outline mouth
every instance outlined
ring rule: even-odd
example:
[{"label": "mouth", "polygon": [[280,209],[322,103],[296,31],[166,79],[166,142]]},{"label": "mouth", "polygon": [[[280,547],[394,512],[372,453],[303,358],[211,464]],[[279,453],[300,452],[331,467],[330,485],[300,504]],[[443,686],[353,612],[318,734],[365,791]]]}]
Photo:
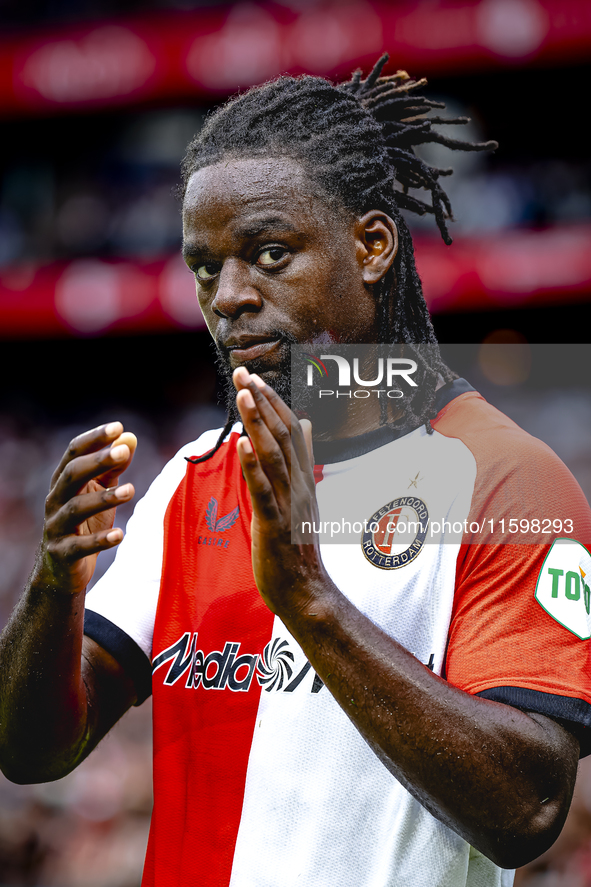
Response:
[{"label": "mouth", "polygon": [[282,343],[282,339],[279,338],[270,340],[255,340],[247,341],[231,346],[227,346],[230,364],[233,369],[250,362],[264,358],[276,349]]}]

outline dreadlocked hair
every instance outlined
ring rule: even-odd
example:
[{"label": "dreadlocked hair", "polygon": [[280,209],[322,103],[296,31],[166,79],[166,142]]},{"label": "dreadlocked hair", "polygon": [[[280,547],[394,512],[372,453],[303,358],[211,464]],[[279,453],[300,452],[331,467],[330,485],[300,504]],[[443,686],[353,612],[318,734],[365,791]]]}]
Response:
[{"label": "dreadlocked hair", "polygon": [[[497,142],[471,143],[446,137],[434,128],[434,124],[454,124],[470,122],[466,117],[448,119],[426,115],[445,106],[420,94],[419,90],[426,85],[426,79],[414,80],[404,71],[380,77],[389,55],[384,54],[364,81],[358,69],[349,82],[335,86],[323,78],[308,76],[295,77],[282,76],[232,99],[209,116],[198,136],[190,143],[181,166],[183,198],[193,172],[223,160],[264,156],[289,157],[300,162],[310,179],[336,208],[359,216],[372,209],[383,211],[393,219],[398,229],[399,247],[392,268],[374,289],[377,306],[380,342],[404,344],[406,353],[418,362],[418,392],[405,403],[405,423],[426,424],[430,434],[435,392],[440,376],[446,382],[456,378],[441,357],[416,268],[412,238],[400,210],[407,210],[420,215],[432,213],[445,244],[452,243],[446,222],[453,219],[450,202],[438,179],[451,174],[453,170],[430,167],[415,152],[414,147],[431,142],[466,151],[478,151],[497,148]],[[214,449],[194,462],[212,458],[233,424],[229,418]],[[430,193],[430,204],[408,192],[421,188]],[[385,402],[382,406],[382,424],[388,422]]]}]

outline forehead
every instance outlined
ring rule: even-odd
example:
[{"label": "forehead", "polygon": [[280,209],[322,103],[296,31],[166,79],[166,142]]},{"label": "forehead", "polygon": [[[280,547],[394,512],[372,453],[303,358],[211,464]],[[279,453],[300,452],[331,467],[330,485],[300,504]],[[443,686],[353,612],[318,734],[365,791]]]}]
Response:
[{"label": "forehead", "polygon": [[235,233],[251,224],[256,228],[257,219],[272,217],[283,221],[296,229],[323,226],[334,213],[326,196],[320,195],[301,164],[290,158],[259,157],[261,158],[225,160],[199,170],[190,177],[183,204],[183,224],[186,236],[205,230],[222,229]]}]

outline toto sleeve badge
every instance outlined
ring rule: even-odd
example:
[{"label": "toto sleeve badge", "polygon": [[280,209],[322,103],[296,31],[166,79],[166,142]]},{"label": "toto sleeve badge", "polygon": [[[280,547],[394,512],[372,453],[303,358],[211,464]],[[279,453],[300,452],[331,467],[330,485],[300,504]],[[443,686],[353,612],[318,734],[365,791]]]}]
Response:
[{"label": "toto sleeve badge", "polygon": [[362,537],[362,547],[364,555],[372,564],[382,569],[398,569],[412,562],[423,548],[429,525],[429,516],[427,506],[422,499],[412,496],[402,496],[386,504],[372,515],[370,519],[364,522],[364,531]]},{"label": "toto sleeve badge", "polygon": [[555,540],[548,553],[539,574],[534,597],[548,614],[567,629],[581,639],[591,639],[591,555],[581,543],[571,539],[561,538]]}]

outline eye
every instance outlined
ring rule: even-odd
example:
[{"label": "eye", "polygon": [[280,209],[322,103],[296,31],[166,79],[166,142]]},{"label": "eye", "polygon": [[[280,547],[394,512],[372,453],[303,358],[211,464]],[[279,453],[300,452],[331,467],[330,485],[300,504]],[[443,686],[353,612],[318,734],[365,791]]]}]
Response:
[{"label": "eye", "polygon": [[206,281],[211,279],[219,273],[219,269],[216,265],[212,264],[204,264],[196,267],[195,273],[198,279],[202,281]]},{"label": "eye", "polygon": [[264,266],[274,265],[287,255],[287,251],[282,247],[276,246],[278,247],[268,247],[259,253],[257,259],[257,264]]}]

